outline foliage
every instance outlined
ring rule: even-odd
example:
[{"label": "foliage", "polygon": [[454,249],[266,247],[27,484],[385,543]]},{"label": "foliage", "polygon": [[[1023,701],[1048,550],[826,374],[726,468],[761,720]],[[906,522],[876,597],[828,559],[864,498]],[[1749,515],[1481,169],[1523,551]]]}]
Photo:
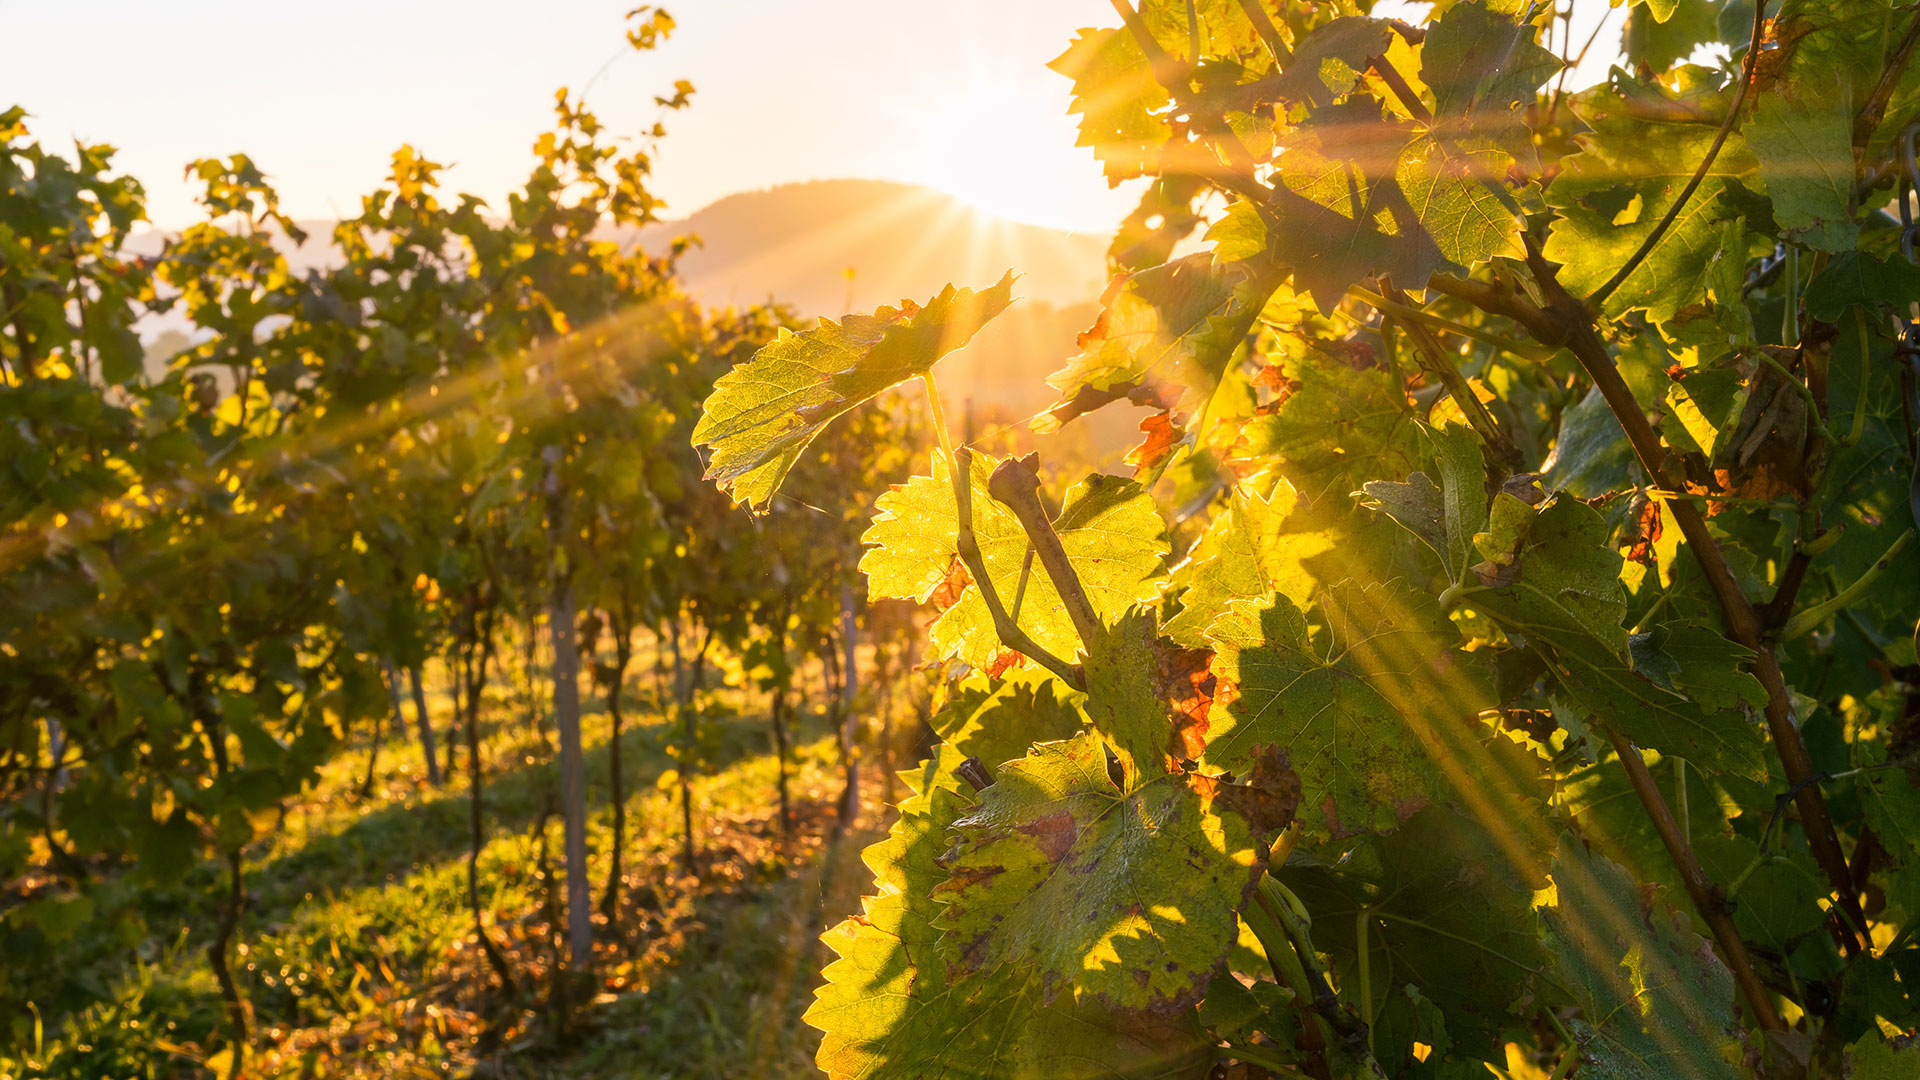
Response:
[{"label": "foliage", "polygon": [[[1896,1068],[1915,1032],[1916,741],[1920,478],[1915,465],[1911,238],[1882,207],[1920,181],[1900,158],[1920,119],[1919,18],[1885,3],[1754,7],[1683,0],[1629,4],[1626,69],[1580,93],[1564,92],[1570,12],[1484,0],[1434,4],[1423,26],[1369,17],[1366,4],[1142,2],[1116,28],[1083,31],[1053,66],[1071,79],[1080,135],[1113,180],[1156,178],[1113,246],[1118,274],[1043,426],[1122,401],[1155,409],[1133,481],[1090,475],[1070,491],[1038,493],[1036,464],[957,447],[941,413],[935,351],[902,365],[876,336],[836,336],[830,408],[797,397],[783,342],[732,371],[694,437],[727,440],[715,475],[756,508],[781,486],[780,456],[862,395],[918,374],[940,444],[923,474],[879,502],[862,564],[872,593],[937,604],[928,641],[960,676],[890,838],[867,852],[880,894],[824,937],[838,954],[808,1018],[825,1032],[819,1062],[833,1077],[1153,1075],[1466,1076],[1521,1061],[1557,1076],[1877,1075]],[[1199,253],[1171,255],[1202,220],[1205,191],[1223,197]],[[1077,508],[1105,491],[1128,508],[1095,524]],[[1678,64],[1706,44],[1723,60]]]},{"label": "foliage", "polygon": [[[650,224],[662,205],[647,187],[661,122],[630,139],[609,131],[579,97],[561,89],[525,182],[499,209],[441,187],[442,166],[410,145],[395,152],[389,177],[324,236],[311,236],[283,210],[262,166],[242,154],[190,164],[204,214],[148,259],[125,254],[145,212],[141,184],[114,169],[112,147],[81,144],[66,158],[35,142],[22,108],[0,112],[0,743],[1,1009],[45,1017],[41,1045],[80,1046],[124,1014],[124,950],[177,921],[213,976],[193,991],[223,998],[218,1065],[242,1074],[252,1013],[274,995],[238,962],[248,944],[251,862],[352,741],[378,746],[386,716],[401,724],[402,679],[434,666],[448,675],[456,708],[441,732],[450,773],[462,720],[473,732],[502,643],[534,644],[566,595],[581,617],[548,627],[549,642],[578,640],[604,686],[623,687],[636,633],[651,629],[656,644],[695,637],[744,650],[757,638],[821,643],[841,615],[837,585],[855,582],[857,518],[917,445],[912,424],[862,401],[795,474],[838,487],[846,503],[782,530],[793,547],[780,581],[766,579],[755,524],[730,514],[688,441],[717,377],[791,330],[781,309],[706,310],[679,291],[673,264],[685,242],[653,254],[606,240],[603,227]],[[472,760],[470,903],[479,948],[492,956],[480,888],[486,812],[480,780],[496,763]],[[170,357],[144,356],[138,331],[156,316],[187,324],[187,346]],[[652,49],[675,25],[664,11],[634,11],[631,45]],[[687,713],[683,790],[692,791],[700,752],[696,707]],[[295,274],[285,254],[294,245],[325,248],[322,269]],[[434,722],[418,701],[415,720],[435,777]],[[594,664],[602,628],[613,630],[620,669]],[[0,1031],[0,1049],[19,1050],[35,1036],[17,1024]],[[688,105],[691,86],[657,99],[663,115]],[[375,787],[378,758],[369,756],[361,796]]]}]

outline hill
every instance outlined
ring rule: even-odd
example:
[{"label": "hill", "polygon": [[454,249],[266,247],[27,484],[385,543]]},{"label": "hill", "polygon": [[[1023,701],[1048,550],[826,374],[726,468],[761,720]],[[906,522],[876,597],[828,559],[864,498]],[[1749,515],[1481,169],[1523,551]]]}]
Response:
[{"label": "hill", "polygon": [[[1005,221],[935,189],[887,181],[844,179],[794,183],[725,197],[681,220],[660,223],[639,231],[636,240],[649,251],[664,251],[678,235],[700,239],[678,263],[685,287],[704,302],[717,306],[775,299],[805,316],[836,316],[909,299],[924,302],[949,282],[979,287],[991,284],[1010,268],[1020,274],[1015,293],[1023,299],[980,333],[971,346],[941,364],[942,383],[961,408],[971,401],[981,433],[1039,412],[1055,399],[1043,379],[1077,351],[1075,337],[1098,316],[1097,299],[1104,285],[1106,238]],[[1131,440],[1133,419],[1117,416],[1092,425],[1096,452],[1105,457]]]},{"label": "hill", "polygon": [[[1011,268],[1020,275],[1015,292],[1022,299],[941,366],[942,380],[958,409],[971,402],[980,432],[990,431],[1033,414],[1055,400],[1044,379],[1077,351],[1076,334],[1094,323],[1104,282],[1106,238],[1006,221],[935,189],[888,181],[845,179],[802,182],[729,195],[682,219],[610,233],[610,238],[662,253],[681,235],[699,238],[678,263],[684,285],[697,299],[714,307],[777,300],[806,319],[867,310],[909,298],[923,303],[948,283],[986,287]],[[327,241],[332,222],[302,221],[311,238],[305,245],[282,245],[294,273],[326,268],[336,261]],[[1137,437],[1127,409],[1087,424],[1096,455],[1108,458]],[[142,323],[155,367],[186,342],[189,329],[178,317],[154,317]],[[166,235],[155,230],[135,237],[129,248],[139,254],[158,254]]]},{"label": "hill", "polygon": [[1105,238],[1010,222],[979,210],[950,195],[926,187],[885,181],[848,179],[802,182],[727,196],[681,220],[659,223],[639,232],[640,243],[650,251],[663,251],[676,235],[696,235],[701,243],[681,260],[680,267],[689,290],[708,304],[751,303],[773,297],[807,315],[837,315],[848,310],[865,310],[906,297],[924,300],[949,281],[986,286],[1011,267],[1021,273],[1020,295],[1062,306],[1096,299],[1104,282]]}]

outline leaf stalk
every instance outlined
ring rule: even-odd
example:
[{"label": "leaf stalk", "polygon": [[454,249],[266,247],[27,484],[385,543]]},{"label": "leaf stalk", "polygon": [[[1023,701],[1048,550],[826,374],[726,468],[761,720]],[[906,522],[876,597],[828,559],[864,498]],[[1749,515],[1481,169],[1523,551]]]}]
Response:
[{"label": "leaf stalk", "polygon": [[1012,511],[1028,535],[1031,548],[1054,584],[1082,641],[1090,648],[1100,633],[1101,623],[1039,498],[1039,480],[1032,467],[1020,458],[1009,458],[996,467],[988,482],[989,493]]}]

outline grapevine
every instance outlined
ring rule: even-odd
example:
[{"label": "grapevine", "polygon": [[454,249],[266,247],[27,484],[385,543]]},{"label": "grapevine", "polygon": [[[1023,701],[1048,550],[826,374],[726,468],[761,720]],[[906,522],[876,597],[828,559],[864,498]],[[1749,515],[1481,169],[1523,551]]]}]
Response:
[{"label": "grapevine", "polygon": [[1893,5],[1642,0],[1628,5],[1624,63],[1592,89],[1566,92],[1573,14],[1553,5],[1453,0],[1413,26],[1353,4],[1114,0],[1120,26],[1082,31],[1051,66],[1071,80],[1080,136],[1112,181],[1153,181],[1116,241],[1104,312],[1050,382],[1061,399],[1033,422],[1045,432],[1099,408],[1147,407],[1132,477],[1095,474],[1054,488],[1033,458],[999,458],[957,442],[942,409],[937,362],[1013,301],[1008,280],[785,335],[719,380],[692,435],[720,488],[753,511],[776,499],[796,454],[861,401],[917,381],[937,442],[919,475],[878,499],[861,562],[869,596],[939,602],[924,647],[940,693],[932,756],[901,776],[910,789],[887,838],[867,851],[876,893],[824,936],[836,954],[809,1014],[830,1077],[1465,1076],[1894,1076],[1916,1071],[1920,808],[1914,720],[1920,607],[1912,211],[1920,17]]}]

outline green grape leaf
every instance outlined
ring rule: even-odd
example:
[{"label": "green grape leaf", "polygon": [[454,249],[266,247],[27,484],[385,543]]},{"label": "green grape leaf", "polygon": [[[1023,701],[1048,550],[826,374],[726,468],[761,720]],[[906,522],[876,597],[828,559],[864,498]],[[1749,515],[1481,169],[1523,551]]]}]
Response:
[{"label": "green grape leaf", "polygon": [[1438,489],[1424,473],[1412,473],[1406,483],[1370,481],[1361,490],[1386,513],[1430,546],[1439,555],[1451,581],[1464,581],[1469,565],[1475,561],[1472,540],[1488,517],[1488,502],[1484,486],[1485,466],[1477,437],[1470,428],[1455,423],[1437,427],[1421,426],[1443,484]]},{"label": "green grape leaf", "polygon": [[1262,869],[1260,849],[1242,817],[1213,809],[1209,781],[1164,773],[1127,793],[1110,778],[1103,742],[1085,734],[1067,742],[1042,744],[1025,759],[1004,766],[975,809],[954,823],[958,844],[946,861],[950,876],[933,894],[948,907],[937,923],[947,932],[949,956],[964,971],[1037,971],[1046,1003],[1060,996],[1131,1011],[1182,1007],[1196,1002],[1237,938],[1236,912]]},{"label": "green grape leaf", "polygon": [[1826,101],[1764,93],[1741,131],[1755,156],[1773,206],[1774,218],[1786,233],[1817,249],[1837,253],[1854,249],[1860,231],[1853,220],[1855,167],[1851,133],[1852,111],[1843,100]]},{"label": "green grape leaf", "polygon": [[[1714,632],[1688,626],[1644,635],[1636,649],[1623,626],[1627,599],[1618,577],[1623,558],[1607,544],[1608,528],[1596,510],[1562,496],[1537,513],[1505,493],[1494,503],[1508,524],[1477,539],[1489,561],[1476,568],[1487,588],[1472,592],[1467,603],[1542,652],[1562,689],[1589,714],[1596,715],[1639,745],[1679,755],[1706,767],[1749,776],[1764,776],[1764,740],[1738,704],[1764,700],[1753,677],[1739,669],[1752,655]],[[1517,524],[1518,540],[1505,538]]]},{"label": "green grape leaf", "polygon": [[1805,299],[1808,313],[1821,321],[1836,322],[1852,305],[1875,310],[1883,305],[1902,309],[1920,294],[1920,268],[1902,258],[1883,258],[1860,251],[1846,251],[1834,256],[1808,285]]},{"label": "green grape leaf", "polygon": [[1888,49],[1894,42],[1899,25],[1887,0],[1784,0],[1774,16],[1770,38],[1780,44],[1777,54],[1768,58],[1757,87],[1761,101],[1782,91],[1776,80],[1795,94],[1817,94],[1823,98],[1861,103],[1866,100],[1885,65]]},{"label": "green grape leaf", "polygon": [[[1589,714],[1597,715],[1640,745],[1745,776],[1764,776],[1764,739],[1743,709],[1765,701],[1757,681],[1742,669],[1753,655],[1714,631],[1692,626],[1663,627],[1631,639],[1623,626],[1627,599],[1619,578],[1623,558],[1608,545],[1609,528],[1597,511],[1563,495],[1538,511],[1506,492],[1493,501],[1485,528],[1471,542],[1485,560],[1472,568],[1481,585],[1467,591],[1467,604],[1542,653],[1565,693]],[[1465,511],[1485,505],[1480,471],[1473,466],[1470,443],[1464,442],[1441,464],[1442,487],[1437,491],[1423,475],[1405,485],[1368,484],[1367,491],[1391,517],[1443,555],[1460,547],[1466,517],[1456,514],[1442,521],[1441,508],[1448,492],[1462,491]]]},{"label": "green grape leaf", "polygon": [[[1281,83],[1280,96],[1312,105],[1280,159],[1280,183],[1267,201],[1263,248],[1294,273],[1297,288],[1310,293],[1324,315],[1354,283],[1377,274],[1417,289],[1443,264],[1467,268],[1498,255],[1519,257],[1518,204],[1504,187],[1513,149],[1528,145],[1517,105],[1528,101],[1560,62],[1533,40],[1534,29],[1474,3],[1452,5],[1427,31],[1422,73],[1437,102],[1433,123],[1409,124],[1390,116],[1376,97],[1352,90],[1358,73],[1391,42],[1385,24],[1369,19],[1338,19],[1309,35]],[[1235,251],[1250,249],[1255,222],[1243,216],[1232,224]]]},{"label": "green grape leaf", "polygon": [[[1164,523],[1151,497],[1133,480],[1094,474],[1070,489],[1053,524],[1071,563],[1101,620],[1111,623],[1133,605],[1158,599],[1168,547]],[[861,541],[874,546],[860,560],[872,597],[926,599],[946,580],[957,555],[957,511],[945,454],[934,452],[931,476],[916,476],[879,497],[877,514]],[[1013,512],[988,494],[987,479],[1000,460],[978,452],[972,455],[974,533],[991,580],[1011,613],[1019,596],[1018,623],[1039,645],[1059,656],[1072,657],[1083,647],[1051,579],[1037,560],[1028,568],[1024,596],[1019,595],[1029,539]],[[937,657],[957,657],[978,668],[990,668],[1001,649],[992,618],[976,585],[969,585],[959,600],[933,624],[929,636]]]},{"label": "green grape leaf", "polygon": [[1278,78],[1275,93],[1284,100],[1318,107],[1331,104],[1333,99],[1349,92],[1360,74],[1366,70],[1371,60],[1387,53],[1392,41],[1393,31],[1390,23],[1382,19],[1352,16],[1337,17],[1315,28],[1296,45],[1292,61]]},{"label": "green grape leaf", "polygon": [[1369,480],[1382,476],[1406,476],[1415,466],[1419,446],[1417,429],[1388,372],[1381,368],[1358,370],[1318,352],[1308,351],[1285,361],[1285,375],[1298,384],[1275,411],[1247,422],[1233,456],[1251,462],[1274,463],[1307,502],[1317,504],[1329,498],[1343,499]]},{"label": "green grape leaf", "polygon": [[1242,774],[1250,769],[1258,746],[1283,746],[1300,781],[1302,818],[1310,832],[1336,837],[1395,827],[1427,802],[1436,784],[1433,766],[1395,707],[1362,676],[1325,663],[1311,651],[1301,613],[1282,596],[1266,604],[1236,600],[1207,633],[1217,649],[1213,667],[1217,682],[1202,766],[1212,770]]},{"label": "green grape leaf", "polygon": [[1595,651],[1625,661],[1629,636],[1622,625],[1626,609],[1625,595],[1618,578],[1622,557],[1607,544],[1609,529],[1598,512],[1574,499],[1561,496],[1537,511],[1509,493],[1495,498],[1488,531],[1475,537],[1475,547],[1487,560],[1474,568],[1488,589],[1473,594],[1471,603],[1513,632],[1563,653],[1581,655]]},{"label": "green grape leaf", "polygon": [[1367,948],[1374,1004],[1376,1051],[1386,1058],[1408,1053],[1421,1023],[1419,1004],[1437,1005],[1456,1049],[1497,1061],[1502,1031],[1518,1021],[1509,1008],[1531,1001],[1534,979],[1549,965],[1532,917],[1533,896],[1546,884],[1547,844],[1552,836],[1532,820],[1478,821],[1446,806],[1430,806],[1390,834],[1365,836],[1336,867],[1288,867],[1278,875],[1310,909],[1315,945],[1337,956],[1358,954],[1357,919],[1369,921]]},{"label": "green grape leaf", "polygon": [[1903,1080],[1920,1074],[1920,1047],[1909,1045],[1897,1048],[1881,1035],[1873,1033],[1847,1047],[1847,1080]]},{"label": "green grape leaf", "polygon": [[[1665,90],[1623,78],[1576,95],[1574,111],[1594,130],[1579,137],[1581,152],[1564,159],[1564,168],[1547,189],[1546,202],[1560,212],[1543,251],[1548,259],[1562,264],[1561,282],[1577,296],[1594,292],[1642,246],[1704,159],[1716,130],[1708,125],[1655,123],[1636,118],[1626,99],[1636,93],[1666,97]],[[1705,287],[1711,260],[1722,249],[1722,222],[1738,214],[1722,197],[1736,178],[1752,174],[1758,164],[1738,133],[1729,138],[1703,181],[1665,233],[1604,304],[1604,314],[1613,318],[1635,309],[1645,309],[1651,322],[1664,323],[1681,309],[1697,302]],[[1680,107],[1710,108],[1712,87],[1700,87],[1697,94],[1669,102]]]},{"label": "green grape leaf", "polygon": [[[1405,482],[1369,481],[1361,488],[1370,505],[1384,513],[1435,551],[1444,561],[1448,560],[1452,542],[1445,518],[1445,495],[1424,472],[1416,472],[1409,475]],[[1448,568],[1451,578],[1453,568],[1450,562]]]},{"label": "green grape leaf", "polygon": [[874,872],[879,894],[864,900],[864,914],[844,920],[821,936],[839,958],[828,964],[805,1021],[824,1032],[816,1062],[834,1080],[1047,1080],[1052,1077],[1199,1080],[1212,1065],[1212,1047],[1191,1011],[1122,1013],[1068,997],[1047,1005],[1036,981],[1016,968],[969,974],[950,972],[940,953],[940,932],[932,925],[941,908],[930,893],[947,875],[938,862],[953,824],[969,809],[951,776],[963,755],[945,746],[923,772],[939,779],[904,802],[887,839],[867,848],[863,857]]},{"label": "green grape leaf", "polygon": [[962,680],[946,703],[928,721],[934,730],[963,759],[971,755],[990,768],[1024,756],[1031,744],[1070,738],[1080,730],[1085,720],[1079,710],[1063,696],[1063,685],[1051,677],[1026,677],[1024,670],[1009,673],[1009,677],[993,680],[978,675]]},{"label": "green grape leaf", "polygon": [[[1080,116],[1077,146],[1091,148],[1111,185],[1160,170],[1160,153],[1172,137],[1166,113],[1172,99],[1157,79],[1134,33],[1126,29],[1082,29],[1067,50],[1047,65],[1074,82],[1069,112]],[[1198,62],[1216,57],[1226,61],[1222,66],[1238,68],[1263,47],[1238,0],[1199,0],[1195,3],[1148,0],[1137,6],[1141,22],[1160,47],[1174,58]]]},{"label": "green grape leaf", "polygon": [[1645,917],[1639,885],[1626,870],[1565,837],[1551,868],[1557,902],[1541,914],[1555,969],[1583,1012],[1572,1024],[1583,1060],[1582,1075],[1623,1080],[1655,1076],[1683,1076],[1700,1080],[1737,1080],[1744,1072],[1734,1064],[1742,1054],[1733,980],[1707,943],[1692,930],[1687,917],[1658,902]]},{"label": "green grape leaf", "polygon": [[777,339],[716,381],[691,437],[694,446],[711,446],[705,479],[714,480],[737,501],[764,508],[804,449],[830,421],[895,385],[928,372],[941,357],[967,344],[978,329],[1012,303],[1012,272],[983,292],[949,286],[924,306],[906,302],[902,308],[882,307],[872,315],[848,315],[837,323],[823,319],[819,327],[797,333],[782,329]]},{"label": "green grape leaf", "polygon": [[1192,414],[1213,394],[1231,357],[1243,347],[1254,320],[1279,284],[1279,277],[1246,264],[1219,262],[1204,252],[1116,278],[1110,286],[1097,322],[1078,337],[1082,351],[1047,381],[1062,393],[1061,405],[1040,416],[1034,427],[1044,431],[1056,426],[1054,412],[1090,391],[1117,397],[1138,386],[1177,390],[1177,403],[1166,393],[1156,395],[1182,415]]},{"label": "green grape leaf", "polygon": [[1857,749],[1856,766],[1876,769],[1857,778],[1854,783],[1865,819],[1879,837],[1895,865],[1920,865],[1920,785],[1902,768],[1884,768],[1887,759],[1885,748],[1871,744],[1861,744]]},{"label": "green grape leaf", "polygon": [[1517,129],[1523,130],[1519,107],[1532,102],[1540,85],[1562,68],[1560,59],[1536,41],[1537,28],[1481,3],[1456,3],[1430,24],[1422,51],[1421,78],[1433,92],[1435,123],[1440,130],[1463,133],[1469,131],[1498,137],[1503,143],[1515,139]]},{"label": "green grape leaf", "polygon": [[1745,669],[1754,658],[1754,653],[1709,627],[1686,624],[1661,625],[1648,632],[1630,637],[1630,646],[1635,668],[1661,685],[1682,692],[1703,707],[1712,710],[1736,710],[1741,704],[1762,709],[1768,699],[1760,682]]},{"label": "green grape leaf", "polygon": [[1263,1032],[1275,1044],[1285,1050],[1292,1050],[1295,1042],[1295,996],[1292,990],[1261,979],[1245,986],[1229,972],[1215,978],[1208,987],[1206,998],[1199,1008],[1200,1019],[1218,1038],[1227,1039],[1255,1030]]},{"label": "green grape leaf", "polygon": [[[1699,682],[1695,688],[1707,701],[1688,696],[1676,672],[1669,683],[1650,654],[1660,646],[1635,643],[1633,669],[1596,654],[1586,657],[1554,651],[1555,671],[1568,697],[1589,713],[1600,717],[1640,746],[1683,757],[1704,768],[1750,779],[1765,777],[1765,742],[1749,711],[1712,704],[1748,682],[1756,692],[1758,684],[1738,666],[1751,660],[1751,653],[1727,641],[1718,666],[1689,668],[1688,675]],[[1720,635],[1704,628],[1683,628],[1696,641]],[[1747,704],[1765,699],[1748,697]]]},{"label": "green grape leaf", "polygon": [[1080,115],[1078,146],[1092,149],[1111,185],[1140,176],[1157,168],[1159,153],[1170,137],[1166,123],[1157,115],[1172,100],[1156,79],[1147,58],[1132,34],[1124,29],[1082,30],[1066,51],[1049,63],[1048,67],[1073,81],[1073,95],[1069,112]]},{"label": "green grape leaf", "polygon": [[1659,4],[1648,3],[1630,13],[1622,38],[1622,50],[1627,60],[1634,65],[1644,64],[1648,70],[1664,72],[1691,56],[1698,47],[1718,40],[1718,21],[1724,0],[1662,0]]},{"label": "green grape leaf", "polygon": [[1259,208],[1252,202],[1242,198],[1230,203],[1224,213],[1209,226],[1204,236],[1210,245],[1215,259],[1227,263],[1244,263],[1264,257],[1268,248],[1268,225]]},{"label": "green grape leaf", "polygon": [[1276,591],[1300,606],[1310,601],[1315,579],[1302,562],[1331,548],[1336,540],[1331,530],[1287,531],[1286,523],[1298,500],[1291,484],[1280,478],[1267,498],[1245,485],[1235,485],[1226,509],[1216,517],[1172,575],[1171,585],[1179,591],[1180,610],[1164,627],[1166,637],[1192,648],[1206,647],[1206,629],[1237,599],[1255,599]]},{"label": "green grape leaf", "polygon": [[1816,864],[1804,853],[1775,851],[1762,858],[1757,843],[1744,837],[1717,833],[1693,838],[1695,850],[1712,881],[1731,882],[1745,877],[1732,916],[1743,939],[1762,946],[1780,956],[1788,956],[1804,937],[1820,931],[1824,922],[1821,900],[1830,889]]},{"label": "green grape leaf", "polygon": [[1591,498],[1619,490],[1641,474],[1630,443],[1602,393],[1594,386],[1575,404],[1563,411],[1552,451],[1541,470],[1544,484],[1555,490],[1564,490],[1580,498]]},{"label": "green grape leaf", "polygon": [[1664,406],[1677,425],[1663,427],[1663,433],[1676,445],[1695,450],[1711,459],[1736,428],[1748,397],[1740,371],[1732,367],[1692,371],[1669,388],[1664,398]]},{"label": "green grape leaf", "polygon": [[1168,757],[1175,730],[1167,701],[1153,681],[1161,667],[1152,614],[1135,607],[1120,617],[1114,624],[1101,627],[1100,641],[1088,642],[1085,670],[1088,699],[1086,709],[1091,723],[1108,744],[1121,769],[1120,788],[1127,793],[1168,772]]},{"label": "green grape leaf", "polygon": [[1518,226],[1519,205],[1502,185],[1512,157],[1507,150],[1478,135],[1449,138],[1418,139],[1410,143],[1395,165],[1395,178],[1417,220],[1432,237],[1441,255],[1451,264],[1468,268],[1497,257],[1524,257]]},{"label": "green grape leaf", "polygon": [[1398,182],[1400,155],[1417,134],[1412,127],[1386,115],[1378,99],[1357,93],[1344,102],[1319,110],[1296,132],[1281,163],[1280,180],[1267,206],[1278,223],[1268,228],[1268,247],[1277,263],[1293,269],[1296,287],[1310,293],[1323,314],[1332,311],[1353,283],[1379,274],[1420,288],[1448,260]]}]

